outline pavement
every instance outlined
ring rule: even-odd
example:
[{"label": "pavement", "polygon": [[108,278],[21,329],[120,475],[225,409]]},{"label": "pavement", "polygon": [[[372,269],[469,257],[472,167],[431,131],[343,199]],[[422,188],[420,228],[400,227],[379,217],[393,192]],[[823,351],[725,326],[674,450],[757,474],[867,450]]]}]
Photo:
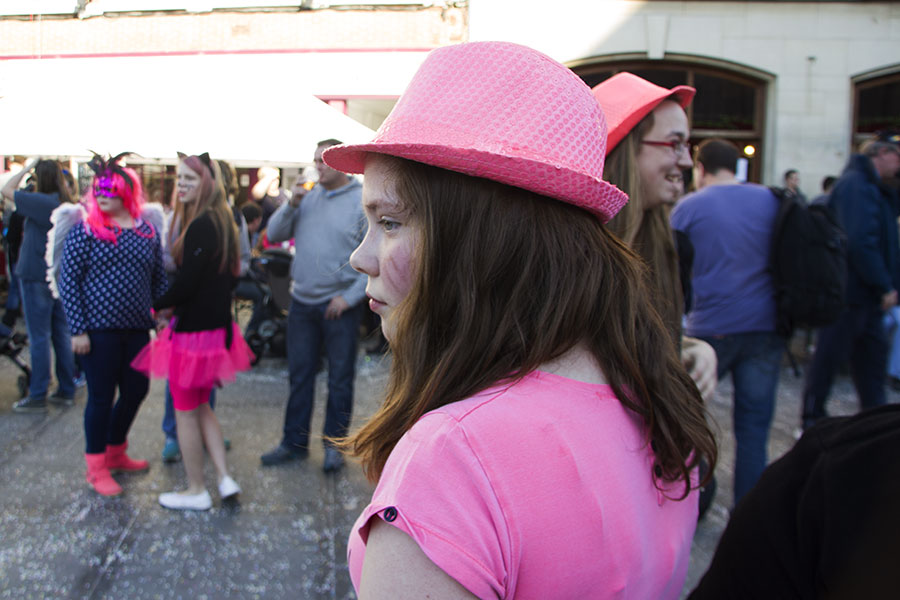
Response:
[{"label": "pavement", "polygon": [[[206,481],[214,499],[214,509],[201,513],[169,511],[157,505],[158,494],[186,486],[183,465],[161,463],[163,398],[163,383],[155,380],[130,432],[130,455],[151,460],[150,472],[116,476],[125,493],[111,500],[97,496],[84,480],[82,415],[87,392],[80,390],[73,408],[51,408],[47,415],[19,415],[10,410],[17,397],[16,370],[8,360],[0,357],[0,493],[4,502],[0,520],[0,598],[170,599],[257,598],[354,598],[346,566],[346,541],[349,530],[373,491],[358,463],[352,461],[336,475],[322,473],[323,449],[315,438],[307,461],[262,468],[258,457],[279,442],[288,387],[286,361],[268,358],[218,392],[217,415],[232,446],[227,456],[232,475],[243,489],[238,501],[224,504],[217,497],[214,471],[207,460]],[[686,590],[690,590],[707,568],[730,511],[733,449],[730,421],[730,383],[723,380],[709,409],[720,439],[720,460],[716,470],[719,490],[710,512],[697,526]],[[793,446],[802,381],[785,366],[780,383],[776,418],[771,434],[770,453],[772,461]],[[355,423],[359,423],[375,411],[385,383],[390,359],[359,353],[355,397]],[[829,408],[835,414],[852,414],[857,410],[849,378],[839,377]],[[324,414],[325,377],[319,375],[313,431],[321,431]],[[891,402],[900,401],[900,394],[889,391]]]}]

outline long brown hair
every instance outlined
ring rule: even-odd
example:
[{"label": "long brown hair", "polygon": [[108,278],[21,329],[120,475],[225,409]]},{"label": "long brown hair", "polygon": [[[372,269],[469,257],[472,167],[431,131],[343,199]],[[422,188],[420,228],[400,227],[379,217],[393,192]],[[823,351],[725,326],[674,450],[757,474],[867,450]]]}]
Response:
[{"label": "long brown hair", "polygon": [[656,452],[662,480],[685,482],[684,498],[690,490],[689,473],[702,457],[715,464],[716,448],[699,395],[648,297],[641,260],[585,210],[523,190],[404,160],[385,157],[392,165],[397,193],[412,224],[422,227],[414,287],[394,313],[393,357],[385,403],[376,415],[341,445],[362,458],[368,477],[376,481],[397,441],[425,412],[466,398],[500,382],[516,380],[582,343],[591,351],[622,404],[642,417]]},{"label": "long brown hair", "polygon": [[59,203],[73,203],[73,199],[61,165],[57,161],[46,159],[41,159],[36,164],[34,168],[35,191],[47,194],[58,193]]},{"label": "long brown hair", "polygon": [[679,274],[678,257],[669,220],[669,207],[662,204],[646,210],[646,192],[642,185],[637,166],[637,156],[641,149],[641,141],[654,125],[654,117],[652,111],[638,123],[607,156],[602,177],[628,194],[629,202],[608,224],[609,229],[618,236],[642,258],[648,266],[654,302],[676,344],[680,345],[684,301]]},{"label": "long brown hair", "polygon": [[200,176],[200,193],[195,201],[186,203],[175,200],[172,224],[169,230],[169,239],[172,257],[176,265],[181,266],[183,257],[185,235],[189,225],[196,218],[206,212],[210,215],[217,237],[220,241],[218,256],[220,273],[230,269],[235,276],[239,275],[240,261],[237,229],[232,212],[227,202],[220,171],[216,161],[208,159],[204,160],[197,156],[188,156],[179,153],[180,161]]}]

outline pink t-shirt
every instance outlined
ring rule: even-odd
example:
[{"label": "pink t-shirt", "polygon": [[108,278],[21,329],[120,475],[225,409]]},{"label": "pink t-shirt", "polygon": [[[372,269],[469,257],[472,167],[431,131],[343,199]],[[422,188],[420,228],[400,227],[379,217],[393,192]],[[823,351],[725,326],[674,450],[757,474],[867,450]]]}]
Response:
[{"label": "pink t-shirt", "polygon": [[426,414],[403,436],[389,457],[371,501],[353,527],[348,545],[348,562],[353,585],[358,591],[370,519],[376,515],[407,533],[435,564],[479,598],[579,598],[656,599],[677,598],[685,580],[698,508],[697,491],[681,502],[665,498],[681,496],[682,484],[668,486],[666,496],[653,487],[651,451],[640,419],[621,405],[608,386],[580,382],[544,372],[533,372],[512,386],[499,386]]}]

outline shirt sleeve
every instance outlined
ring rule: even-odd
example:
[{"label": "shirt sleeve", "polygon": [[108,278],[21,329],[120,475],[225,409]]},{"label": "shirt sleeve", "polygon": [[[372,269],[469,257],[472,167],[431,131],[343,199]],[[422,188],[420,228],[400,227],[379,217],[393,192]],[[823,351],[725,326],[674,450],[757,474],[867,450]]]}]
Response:
[{"label": "shirt sleeve", "polygon": [[848,257],[851,267],[865,284],[877,290],[882,295],[893,288],[893,277],[886,263],[882,248],[883,220],[881,209],[881,200],[874,186],[864,185],[853,187],[846,185],[836,189],[837,204],[841,222],[847,234],[848,244]]},{"label": "shirt sleeve", "polygon": [[198,292],[206,268],[217,268],[217,265],[210,265],[217,251],[216,243],[217,239],[214,226],[209,218],[201,217],[196,219],[189,225],[184,238],[182,264],[173,283],[166,293],[154,302],[154,309],[158,310],[171,307],[176,307],[185,303]]},{"label": "shirt sleeve", "polygon": [[437,566],[479,598],[505,597],[508,583],[509,545],[509,531],[500,504],[487,478],[480,459],[470,446],[464,430],[453,417],[441,413],[433,413],[423,417],[400,441],[391,453],[370,504],[363,513],[358,531],[364,543],[367,539],[371,518],[376,516],[405,532]]},{"label": "shirt sleeve", "polygon": [[279,207],[270,217],[267,224],[266,235],[269,241],[273,243],[277,243],[289,240],[293,237],[294,223],[299,216],[300,211],[299,207],[292,207],[288,201]]},{"label": "shirt sleeve", "polygon": [[166,215],[166,226],[165,230],[161,235],[161,241],[163,261],[165,272],[173,274],[177,272],[177,266],[171,253],[171,241],[177,238],[178,232],[176,229],[180,230],[180,224],[175,221],[173,212]]},{"label": "shirt sleeve", "polygon": [[17,212],[46,228],[50,228],[51,224],[50,217],[54,209],[58,207],[60,203],[57,194],[49,194],[36,192],[16,191],[14,197]]},{"label": "shirt sleeve", "polygon": [[89,326],[86,307],[87,295],[85,288],[87,271],[89,267],[91,242],[81,223],[73,227],[66,236],[60,268],[58,282],[59,291],[67,321],[72,335],[79,335],[85,333]]},{"label": "shirt sleeve", "polygon": [[162,297],[167,290],[168,286],[168,277],[167,279],[164,263],[164,259],[159,232],[153,237],[152,252],[153,255],[152,259],[153,263],[151,267],[151,292],[153,301]]}]

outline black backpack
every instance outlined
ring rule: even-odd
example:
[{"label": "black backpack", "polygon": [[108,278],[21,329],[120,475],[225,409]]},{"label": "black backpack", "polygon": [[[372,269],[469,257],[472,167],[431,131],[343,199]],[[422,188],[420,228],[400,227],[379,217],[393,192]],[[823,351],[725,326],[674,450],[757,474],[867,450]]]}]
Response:
[{"label": "black backpack", "polygon": [[847,236],[828,205],[808,205],[794,198],[789,198],[779,188],[769,188],[780,202],[773,232],[770,267],[775,289],[776,309],[776,332],[788,336],[797,327],[820,327],[834,322],[844,308],[848,273],[847,260]]}]

